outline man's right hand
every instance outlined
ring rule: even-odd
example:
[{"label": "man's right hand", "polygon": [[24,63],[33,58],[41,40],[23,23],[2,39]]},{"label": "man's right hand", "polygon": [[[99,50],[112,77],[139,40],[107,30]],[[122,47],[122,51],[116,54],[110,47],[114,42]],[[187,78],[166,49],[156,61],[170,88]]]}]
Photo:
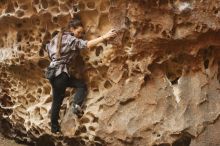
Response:
[{"label": "man's right hand", "polygon": [[97,45],[99,43],[104,42],[102,41],[107,40],[111,38],[116,36],[116,34],[117,34],[115,29],[111,29],[111,30],[102,36],[98,38],[88,41],[87,46],[87,48],[90,48]]},{"label": "man's right hand", "polygon": [[115,29],[112,29],[104,35],[102,37],[107,40],[116,36],[117,33]]}]

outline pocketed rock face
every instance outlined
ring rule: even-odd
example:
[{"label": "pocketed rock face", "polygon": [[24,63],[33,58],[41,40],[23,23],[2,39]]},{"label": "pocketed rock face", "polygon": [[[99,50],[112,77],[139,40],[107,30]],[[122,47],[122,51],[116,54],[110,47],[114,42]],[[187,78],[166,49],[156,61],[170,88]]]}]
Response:
[{"label": "pocketed rock face", "polygon": [[[220,145],[219,137],[220,93],[220,5],[218,0],[185,1],[181,0],[84,0],[77,1],[67,0],[9,0],[0,0],[0,7],[0,102],[1,132],[6,136],[12,137],[19,141],[41,145],[98,145],[121,146],[195,146]],[[75,90],[68,89],[60,114],[62,135],[51,135],[49,126],[50,108],[52,100],[50,83],[43,76],[43,70],[49,63],[47,55],[40,56],[39,51],[45,38],[50,38],[52,33],[67,24],[71,17],[71,12],[79,10],[86,32],[86,38],[90,39],[100,36],[112,28],[121,29],[115,39],[101,44],[95,48],[84,50],[79,63],[73,64],[76,71],[75,76],[86,79],[89,89],[89,93],[84,108],[85,113],[81,119],[77,119],[71,112],[72,95]]]}]

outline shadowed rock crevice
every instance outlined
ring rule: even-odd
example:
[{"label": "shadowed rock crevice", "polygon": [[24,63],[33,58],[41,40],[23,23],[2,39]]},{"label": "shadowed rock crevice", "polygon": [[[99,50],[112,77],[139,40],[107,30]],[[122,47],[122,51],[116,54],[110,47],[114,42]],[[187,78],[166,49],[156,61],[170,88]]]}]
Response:
[{"label": "shadowed rock crevice", "polygon": [[188,136],[182,136],[182,137],[175,141],[172,145],[173,146],[190,146],[191,140],[192,139]]}]

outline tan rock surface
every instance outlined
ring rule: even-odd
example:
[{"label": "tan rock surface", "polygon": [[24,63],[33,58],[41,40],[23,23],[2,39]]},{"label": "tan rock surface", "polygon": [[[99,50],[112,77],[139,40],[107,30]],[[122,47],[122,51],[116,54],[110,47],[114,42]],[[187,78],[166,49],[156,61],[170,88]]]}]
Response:
[{"label": "tan rock surface", "polygon": [[[0,0],[0,106],[1,132],[18,140],[39,145],[72,145],[144,146],[208,146],[220,146],[219,138],[220,92],[220,4],[218,0],[132,0],[81,0],[77,1],[69,0]],[[81,119],[77,119],[71,112],[71,106],[73,90],[68,89],[60,115],[63,135],[52,135],[49,128],[50,120],[49,120],[51,101],[51,88],[47,80],[43,78],[43,70],[49,63],[47,56],[39,56],[39,51],[42,43],[46,37],[50,38],[52,33],[67,24],[71,17],[72,10],[79,11],[87,33],[85,38],[90,39],[100,36],[112,28],[122,29],[114,40],[101,44],[95,48],[82,52],[83,61],[78,64],[76,76],[83,78],[87,81],[89,88],[89,94],[84,108],[85,114]]]}]

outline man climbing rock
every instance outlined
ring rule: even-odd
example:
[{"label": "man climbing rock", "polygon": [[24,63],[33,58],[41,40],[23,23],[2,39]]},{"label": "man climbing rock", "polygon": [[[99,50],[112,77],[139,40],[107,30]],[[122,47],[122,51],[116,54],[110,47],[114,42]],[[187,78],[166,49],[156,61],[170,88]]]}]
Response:
[{"label": "man climbing rock", "polygon": [[82,111],[81,107],[85,98],[87,94],[87,87],[85,81],[77,79],[69,74],[68,69],[68,64],[70,64],[72,59],[74,56],[75,51],[93,47],[94,46],[103,41],[115,36],[116,34],[114,28],[104,35],[98,38],[89,41],[81,39],[84,31],[83,27],[79,18],[75,18],[70,21],[66,30],[61,31],[52,38],[49,43],[46,44],[45,49],[48,53],[51,60],[51,62],[47,70],[46,75],[50,82],[52,87],[52,92],[53,98],[51,110],[51,132],[55,133],[60,131],[60,127],[58,122],[59,116],[59,112],[64,98],[66,87],[73,87],[77,89],[77,90],[74,96],[73,111],[76,115],[80,116],[82,115]]}]

